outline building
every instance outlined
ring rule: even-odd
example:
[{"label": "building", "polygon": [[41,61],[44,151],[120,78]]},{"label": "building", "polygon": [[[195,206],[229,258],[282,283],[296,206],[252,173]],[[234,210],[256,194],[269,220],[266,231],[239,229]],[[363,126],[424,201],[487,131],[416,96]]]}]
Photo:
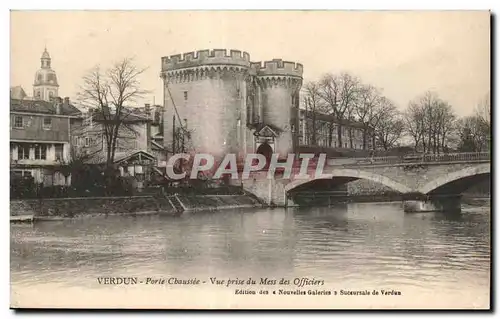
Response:
[{"label": "building", "polygon": [[12,99],[16,99],[20,100],[25,99],[28,97],[25,91],[22,87],[23,86],[15,86],[10,88],[10,96]]},{"label": "building", "polygon": [[[122,110],[122,120],[117,137],[113,163],[119,170],[121,176],[128,176],[135,177],[139,187],[150,178],[152,173],[165,174],[157,167],[166,166],[166,155],[162,143],[161,129],[162,121],[160,116],[163,112],[161,106],[147,104],[143,107],[127,108]],[[108,117],[104,116],[103,111],[114,113],[111,108],[106,110],[99,110],[89,109],[85,115],[81,126],[75,131],[73,142],[78,150],[78,154],[88,163],[95,164],[107,164],[108,145],[105,130]]]},{"label": "building", "polygon": [[61,167],[70,160],[70,155],[72,127],[81,120],[81,113],[75,106],[70,103],[69,98],[53,98],[52,102],[37,100],[28,100],[10,99],[10,170],[14,177],[28,176],[33,177],[35,182],[44,186],[61,185],[69,185],[71,181],[70,176],[65,176]]},{"label": "building", "polygon": [[[356,150],[373,150],[373,129],[359,122],[343,120],[340,124],[340,131],[339,130],[339,122],[335,116],[318,112],[313,112],[302,109],[299,112],[299,146],[318,146],[324,148],[328,148]],[[341,135],[342,146],[339,142],[339,131]]]},{"label": "building", "polygon": [[42,54],[41,59],[41,65],[40,69],[36,72],[33,87],[33,99],[40,100],[51,101],[53,97],[58,97],[58,91],[59,87],[57,79],[56,73],[51,67],[51,59],[49,54],[46,48]]},{"label": "building", "polygon": [[71,178],[63,169],[64,165],[70,161],[71,155],[71,144],[73,128],[81,123],[81,113],[70,101],[68,97],[63,99],[58,96],[58,84],[55,71],[51,69],[51,58],[46,48],[41,57],[41,68],[36,72],[33,87],[33,97],[29,97],[21,86],[10,87],[10,169],[13,177],[32,177],[36,183],[46,186],[59,185],[70,185]]},{"label": "building", "polygon": [[298,143],[297,137],[299,101],[299,93],[302,83],[303,65],[278,59],[264,62],[252,62],[248,53],[235,50],[222,50],[216,49],[192,52],[161,58],[161,77],[164,83],[164,123],[163,146],[172,153],[179,153],[179,147],[174,134],[179,127],[188,133],[189,142],[186,147],[188,152],[209,153],[217,158],[228,153],[236,153],[242,155],[246,153],[259,153],[267,155],[277,153],[285,159],[288,153],[293,153]]}]

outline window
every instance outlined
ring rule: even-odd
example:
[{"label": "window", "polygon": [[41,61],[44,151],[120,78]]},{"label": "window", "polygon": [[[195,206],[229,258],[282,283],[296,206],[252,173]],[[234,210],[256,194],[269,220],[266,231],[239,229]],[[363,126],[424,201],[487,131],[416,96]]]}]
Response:
[{"label": "window", "polygon": [[14,121],[14,127],[17,128],[23,128],[23,117],[21,116],[15,116]]},{"label": "window", "polygon": [[43,120],[43,129],[46,130],[50,130],[52,125],[52,119],[48,117],[45,117]]},{"label": "window", "polygon": [[85,137],[85,147],[89,147],[90,145],[90,138],[89,137]]},{"label": "window", "polygon": [[60,161],[64,160],[63,159],[63,145],[61,144],[56,144],[55,147],[55,160]]},{"label": "window", "polygon": [[29,150],[30,152],[29,145],[27,144],[22,144],[18,146],[18,160],[27,159],[29,159]]},{"label": "window", "polygon": [[186,91],[184,91],[184,100],[186,100],[187,102],[188,96],[188,92]]},{"label": "window", "polygon": [[35,145],[35,159],[44,160],[46,159],[47,151],[47,146],[42,144],[39,144]]}]

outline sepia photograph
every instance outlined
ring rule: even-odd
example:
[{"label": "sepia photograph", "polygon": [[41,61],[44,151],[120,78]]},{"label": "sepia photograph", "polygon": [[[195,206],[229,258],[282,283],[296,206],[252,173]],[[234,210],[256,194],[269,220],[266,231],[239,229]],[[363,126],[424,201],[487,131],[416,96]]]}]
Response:
[{"label": "sepia photograph", "polygon": [[95,309],[314,310],[434,309],[491,310],[492,234],[491,184],[492,117],[491,112],[491,11],[338,11],[334,10],[162,11],[60,11],[10,10],[10,309]]}]

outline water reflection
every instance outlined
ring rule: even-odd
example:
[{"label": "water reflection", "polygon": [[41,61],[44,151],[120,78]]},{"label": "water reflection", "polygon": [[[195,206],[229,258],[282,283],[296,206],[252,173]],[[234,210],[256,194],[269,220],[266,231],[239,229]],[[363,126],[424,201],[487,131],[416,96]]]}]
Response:
[{"label": "water reflection", "polygon": [[437,291],[442,294],[451,294],[464,285],[470,290],[487,295],[489,284],[490,243],[490,207],[465,206],[460,214],[404,214],[400,203],[364,203],[315,208],[273,209],[248,210],[187,214],[178,218],[152,216],[130,217],[105,217],[59,222],[38,223],[32,226],[11,225],[11,281],[18,290],[34,284],[49,282],[64,286],[100,288],[91,278],[108,275],[177,276],[194,276],[205,278],[212,276],[235,277],[263,276],[274,277],[312,276],[322,278],[327,282],[345,287],[368,287],[392,285],[400,290]]}]

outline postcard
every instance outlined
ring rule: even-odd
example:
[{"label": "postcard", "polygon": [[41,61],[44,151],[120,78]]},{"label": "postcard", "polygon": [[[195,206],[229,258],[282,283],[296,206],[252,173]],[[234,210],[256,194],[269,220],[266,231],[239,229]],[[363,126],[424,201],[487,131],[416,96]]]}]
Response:
[{"label": "postcard", "polygon": [[491,309],[491,216],[490,11],[296,11],[11,11],[10,156],[10,308],[124,309]]}]

